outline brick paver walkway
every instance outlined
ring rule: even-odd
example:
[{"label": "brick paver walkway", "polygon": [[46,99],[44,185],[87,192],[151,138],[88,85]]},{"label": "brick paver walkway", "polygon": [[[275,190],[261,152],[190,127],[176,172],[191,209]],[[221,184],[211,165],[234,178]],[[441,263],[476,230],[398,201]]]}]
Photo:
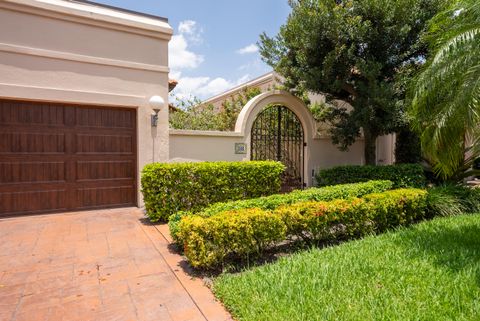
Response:
[{"label": "brick paver walkway", "polygon": [[181,269],[173,266],[181,260],[180,256],[167,252],[168,241],[153,226],[142,223],[140,209],[121,209],[24,217],[0,220],[0,320],[52,321],[61,320],[71,321],[108,320],[116,321],[129,320],[226,320],[228,316],[220,305],[214,301],[211,292],[197,281],[193,281]]}]

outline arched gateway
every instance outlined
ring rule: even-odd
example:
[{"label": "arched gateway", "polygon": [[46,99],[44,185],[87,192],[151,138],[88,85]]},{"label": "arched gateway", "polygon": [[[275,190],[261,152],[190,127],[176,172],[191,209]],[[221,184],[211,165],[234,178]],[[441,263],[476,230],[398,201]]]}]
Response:
[{"label": "arched gateway", "polygon": [[307,182],[306,165],[309,153],[306,147],[313,137],[314,120],[309,111],[302,101],[287,92],[277,90],[264,93],[255,97],[244,106],[237,120],[235,131],[241,133],[245,136],[248,146],[247,158],[253,160],[276,160],[281,162],[287,167],[283,179],[282,190],[287,191],[304,187]]},{"label": "arched gateway", "polygon": [[276,160],[282,162],[286,167],[282,180],[282,191],[289,191],[304,187],[303,177],[304,161],[304,133],[302,125],[295,113],[286,106],[278,105],[271,105],[264,108],[257,116],[253,123],[251,130],[251,140],[250,147],[251,151],[250,160]]}]

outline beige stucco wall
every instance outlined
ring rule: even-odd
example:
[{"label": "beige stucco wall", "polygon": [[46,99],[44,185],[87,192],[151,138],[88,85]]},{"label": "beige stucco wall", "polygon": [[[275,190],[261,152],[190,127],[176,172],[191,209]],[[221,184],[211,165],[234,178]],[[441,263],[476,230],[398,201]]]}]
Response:
[{"label": "beige stucco wall", "polygon": [[[169,160],[168,108],[163,108],[159,114],[159,123],[157,129],[150,126],[150,117],[152,110],[148,103],[151,96],[158,95],[168,102],[168,44],[172,31],[167,22],[158,19],[139,16],[79,3],[74,3],[58,0],[0,0],[0,98],[137,108],[138,154],[138,170],[151,161],[165,161]],[[138,192],[139,205],[142,205],[141,193]]]},{"label": "beige stucco wall", "polygon": [[229,132],[201,131],[179,130],[170,130],[170,136],[169,153],[171,162],[212,161],[243,161],[247,155],[235,153],[235,143],[244,143],[244,137],[238,134]]},{"label": "beige stucco wall", "polygon": [[323,137],[321,138],[316,138],[312,141],[310,151],[310,158],[309,162],[310,164],[308,173],[311,177],[312,170],[318,173],[318,170],[341,165],[360,165],[364,164],[363,147],[363,139],[357,140],[353,145],[349,147],[348,151],[340,151],[337,146],[332,144],[330,137]]},{"label": "beige stucco wall", "polygon": [[[359,138],[347,151],[340,151],[331,141],[331,137],[317,133],[317,126],[310,112],[301,100],[284,91],[274,90],[259,95],[248,102],[242,110],[238,118],[234,132],[189,131],[183,130],[170,130],[170,162],[191,161],[216,161],[220,160],[231,161],[246,161],[250,159],[250,132],[254,121],[258,114],[268,105],[277,103],[289,107],[298,117],[304,130],[304,139],[307,145],[304,150],[304,181],[309,187],[315,184],[313,176],[318,170],[340,165],[364,165],[364,146],[363,139]],[[380,164],[393,164],[393,137],[390,135],[379,138],[377,142],[377,158]],[[235,154],[235,143],[244,143],[247,147],[246,154]]]}]

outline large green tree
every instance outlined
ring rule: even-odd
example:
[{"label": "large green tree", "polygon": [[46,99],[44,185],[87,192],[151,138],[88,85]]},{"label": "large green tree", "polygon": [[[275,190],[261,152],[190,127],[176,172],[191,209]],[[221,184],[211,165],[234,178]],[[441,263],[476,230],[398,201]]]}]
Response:
[{"label": "large green tree", "polygon": [[367,164],[376,164],[376,137],[393,132],[403,120],[403,107],[404,91],[397,84],[397,77],[402,71],[411,69],[426,53],[426,47],[421,45],[419,38],[428,21],[438,10],[443,0],[290,0],[292,12],[276,37],[270,37],[265,34],[261,36],[260,46],[263,59],[285,78],[285,85],[294,92],[306,91],[325,94],[332,101],[339,99],[348,102],[353,108],[350,112],[343,108],[335,108],[330,118],[333,122],[332,134],[333,142],[346,149],[363,133],[365,141],[365,159]]},{"label": "large green tree", "polygon": [[414,83],[413,99],[411,113],[414,126],[420,133],[422,149],[426,157],[433,163],[435,172],[443,179],[460,178],[463,171],[472,160],[480,155],[480,3],[476,0],[462,0],[454,3],[446,10],[438,14],[431,22],[427,38],[431,48],[431,54],[428,58],[423,70],[419,75]]}]

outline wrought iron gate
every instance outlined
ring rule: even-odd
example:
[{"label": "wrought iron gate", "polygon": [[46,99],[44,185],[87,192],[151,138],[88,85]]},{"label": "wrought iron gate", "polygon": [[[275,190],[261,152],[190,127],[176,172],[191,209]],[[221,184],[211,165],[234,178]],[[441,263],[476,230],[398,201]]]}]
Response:
[{"label": "wrought iron gate", "polygon": [[276,160],[282,162],[286,167],[282,180],[282,191],[287,192],[294,189],[303,188],[304,144],[304,138],[303,129],[300,121],[296,115],[289,108],[279,105],[267,106],[258,116],[253,123],[251,134],[251,160]]}]

